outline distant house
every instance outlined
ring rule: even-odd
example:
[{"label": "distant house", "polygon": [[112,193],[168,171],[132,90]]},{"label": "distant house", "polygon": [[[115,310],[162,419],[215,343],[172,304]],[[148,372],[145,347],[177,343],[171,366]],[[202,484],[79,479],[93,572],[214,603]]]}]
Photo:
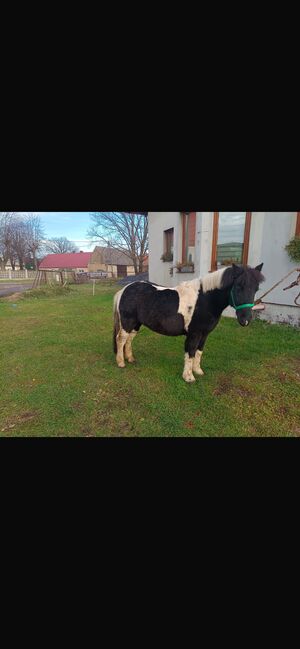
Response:
[{"label": "distant house", "polygon": [[39,270],[71,270],[77,273],[88,272],[89,268],[89,264],[93,253],[91,252],[86,253],[82,252],[77,253],[50,254],[45,257],[41,262],[39,266]]},{"label": "distant house", "polygon": [[135,272],[132,260],[127,254],[110,247],[104,247],[96,246],[93,253],[91,254],[91,258],[88,265],[89,272],[105,271],[108,275],[108,277],[125,277],[135,275]]}]

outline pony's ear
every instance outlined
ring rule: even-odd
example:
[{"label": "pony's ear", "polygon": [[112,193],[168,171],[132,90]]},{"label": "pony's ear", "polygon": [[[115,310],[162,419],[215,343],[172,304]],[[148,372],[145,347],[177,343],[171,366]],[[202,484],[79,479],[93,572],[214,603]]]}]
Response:
[{"label": "pony's ear", "polygon": [[260,272],[261,272],[264,265],[264,263],[261,264],[256,267],[255,266],[255,270],[259,271]]},{"label": "pony's ear", "polygon": [[233,274],[234,279],[236,278],[244,272],[244,271],[243,267],[239,266],[235,264],[232,264]]}]

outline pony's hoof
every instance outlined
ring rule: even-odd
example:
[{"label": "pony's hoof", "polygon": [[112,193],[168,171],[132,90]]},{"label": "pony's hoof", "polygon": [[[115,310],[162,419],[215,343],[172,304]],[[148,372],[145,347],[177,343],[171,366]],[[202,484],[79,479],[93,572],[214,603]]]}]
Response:
[{"label": "pony's hoof", "polygon": [[133,357],[127,359],[128,363],[134,364],[136,361],[137,360]]},{"label": "pony's hoof", "polygon": [[183,380],[187,383],[192,383],[196,381],[195,377],[192,375],[186,375],[184,374],[183,376]]},{"label": "pony's hoof", "polygon": [[193,373],[198,376],[204,376],[204,371],[201,369],[196,369],[198,370],[193,370]]},{"label": "pony's hoof", "polygon": [[125,368],[126,367],[125,363],[118,363],[118,367],[121,368]]}]

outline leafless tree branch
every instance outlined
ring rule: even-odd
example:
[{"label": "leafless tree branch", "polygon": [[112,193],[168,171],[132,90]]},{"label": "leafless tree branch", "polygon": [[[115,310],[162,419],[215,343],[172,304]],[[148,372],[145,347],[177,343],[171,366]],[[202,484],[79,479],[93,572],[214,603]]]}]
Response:
[{"label": "leafless tree branch", "polygon": [[127,254],[132,260],[136,273],[142,272],[145,256],[148,251],[148,219],[146,215],[121,212],[96,212],[91,214],[92,223],[87,236],[94,240],[98,240],[105,245]]}]

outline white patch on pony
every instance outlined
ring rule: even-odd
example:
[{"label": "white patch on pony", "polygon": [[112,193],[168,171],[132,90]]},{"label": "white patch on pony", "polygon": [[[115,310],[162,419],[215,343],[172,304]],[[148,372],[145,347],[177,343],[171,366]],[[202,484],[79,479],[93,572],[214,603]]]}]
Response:
[{"label": "white patch on pony", "polygon": [[193,317],[197,301],[200,288],[200,279],[184,282],[175,288],[179,295],[179,306],[178,313],[182,315],[184,319],[185,326],[185,330],[188,331],[189,326]]},{"label": "white patch on pony", "polygon": [[193,362],[193,373],[199,376],[205,375],[202,369],[201,368],[201,360],[203,352],[199,350],[197,350]]},{"label": "white patch on pony", "polygon": [[203,291],[205,293],[212,290],[221,288],[222,281],[223,275],[227,268],[223,268],[215,272],[211,273],[200,279]]},{"label": "white patch on pony", "polygon": [[190,281],[184,282],[177,286],[172,288],[169,288],[156,285],[152,285],[156,290],[161,291],[171,290],[177,292],[179,296],[179,304],[178,313],[182,315],[184,319],[185,329],[187,331],[191,322],[194,312],[200,288],[200,279],[196,279]]},{"label": "white patch on pony", "polygon": [[132,350],[132,342],[135,337],[137,334],[137,333],[134,329],[129,335],[129,336],[125,344],[125,356],[126,360],[130,363],[134,363],[135,361]]},{"label": "white patch on pony", "polygon": [[188,383],[190,383],[195,382],[195,378],[193,375],[193,358],[190,358],[188,353],[185,354],[185,359],[183,375],[183,379]]},{"label": "white patch on pony", "polygon": [[171,288],[169,288],[157,285],[152,285],[153,287],[154,288],[159,291],[168,290],[175,290],[177,289]]}]

